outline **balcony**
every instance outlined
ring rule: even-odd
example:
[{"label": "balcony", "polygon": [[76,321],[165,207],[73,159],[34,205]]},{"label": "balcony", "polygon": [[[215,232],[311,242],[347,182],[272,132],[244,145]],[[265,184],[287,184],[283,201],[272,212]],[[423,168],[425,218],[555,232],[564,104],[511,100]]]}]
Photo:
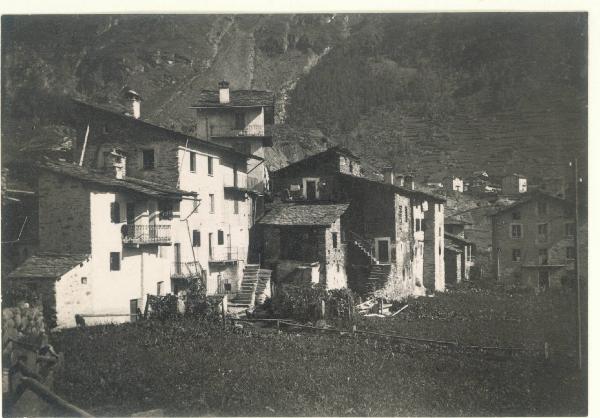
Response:
[{"label": "balcony", "polygon": [[171,225],[123,225],[121,229],[123,245],[171,245]]},{"label": "balcony", "polygon": [[210,126],[210,136],[213,137],[261,137],[265,136],[265,129],[264,125],[249,125],[241,129],[237,129],[230,126]]},{"label": "balcony", "polygon": [[209,255],[209,263],[236,263],[240,260],[246,260],[247,249],[242,247],[232,247],[218,246],[210,248]]},{"label": "balcony", "polygon": [[171,266],[171,270],[170,277],[173,279],[181,279],[199,277],[203,277],[203,273],[202,268],[199,262],[173,262]]}]

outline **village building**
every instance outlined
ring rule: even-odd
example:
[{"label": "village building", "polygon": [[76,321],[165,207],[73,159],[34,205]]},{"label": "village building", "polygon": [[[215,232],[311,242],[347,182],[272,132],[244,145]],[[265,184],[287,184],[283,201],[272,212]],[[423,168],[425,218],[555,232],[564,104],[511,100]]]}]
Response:
[{"label": "village building", "polygon": [[574,279],[574,265],[576,254],[574,241],[575,229],[573,210],[565,200],[541,193],[536,193],[525,196],[515,203],[503,208],[492,215],[492,253],[496,278],[503,282],[516,282],[524,285],[543,288],[560,286]]},{"label": "village building", "polygon": [[[196,200],[183,200],[180,208],[181,220],[173,225],[172,245],[165,249],[165,256],[182,272],[201,272],[209,294],[225,292],[236,293],[240,285],[243,269],[246,263],[249,243],[249,230],[255,220],[255,194],[247,188],[247,161],[258,157],[241,153],[233,149],[158,126],[142,119],[123,115],[101,107],[79,102],[79,114],[81,133],[74,147],[74,161],[80,161],[84,167],[99,169],[107,166],[107,156],[114,154],[120,155],[124,172],[130,178],[154,182],[196,194]],[[179,280],[174,275],[170,289],[176,294],[180,289]]]},{"label": "village building", "polygon": [[454,191],[459,193],[463,193],[464,191],[464,183],[462,178],[455,176],[448,176],[444,178],[443,182],[443,186],[445,189]]},{"label": "village building", "polygon": [[341,219],[349,204],[332,204],[280,203],[271,206],[269,211],[258,223],[262,226],[264,243],[262,251],[263,263],[273,269],[276,277],[282,278],[282,282],[295,282],[307,278],[312,283],[322,284],[328,289],[347,288],[345,251],[346,243],[342,236]]},{"label": "village building", "polygon": [[173,265],[164,250],[173,243],[173,225],[180,220],[180,204],[185,198],[194,201],[196,193],[188,192],[151,182],[108,173],[103,170],[91,170],[71,163],[46,161],[39,168],[39,244],[43,251],[28,258],[8,276],[10,280],[48,290],[43,295],[44,309],[55,308],[58,327],[76,326],[75,314],[83,316],[87,323],[128,321],[135,318],[138,310],[143,310],[147,294],[160,295],[170,291]]},{"label": "village building", "polygon": [[446,285],[458,284],[463,280],[470,281],[470,271],[474,264],[473,257],[474,244],[462,237],[451,234],[446,232],[444,236],[445,242],[444,246],[445,252],[445,277]]},{"label": "village building", "polygon": [[[363,177],[359,158],[345,148],[334,147],[325,151],[296,162],[273,173],[273,191],[285,202],[292,204],[300,202],[316,208],[323,204],[347,203],[348,207],[341,218],[340,240],[345,253],[347,282],[349,287],[361,293],[377,293],[390,299],[444,290],[444,251],[443,198],[395,184],[396,179],[391,169],[384,171],[384,182],[376,181]],[[404,183],[414,184],[412,179]]]},{"label": "village building", "polygon": [[503,177],[502,176],[501,185],[502,194],[507,195],[516,195],[527,192],[527,179],[524,175],[513,173]]}]

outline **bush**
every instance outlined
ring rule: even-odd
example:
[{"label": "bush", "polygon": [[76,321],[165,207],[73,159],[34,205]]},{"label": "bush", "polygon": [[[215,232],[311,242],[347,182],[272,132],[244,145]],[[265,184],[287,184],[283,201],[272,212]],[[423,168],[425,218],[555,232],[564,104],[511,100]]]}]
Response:
[{"label": "bush", "polygon": [[280,288],[272,299],[271,304],[273,315],[280,318],[291,318],[303,321],[313,321],[321,318],[321,301],[325,301],[326,309],[326,318],[334,319],[339,318],[347,318],[349,310],[354,310],[353,303],[354,297],[351,291],[347,289],[326,290],[323,285],[315,285],[309,284],[293,285],[289,284]]},{"label": "bush", "polygon": [[157,296],[149,295],[148,303],[149,305],[149,318],[163,320],[174,318],[179,316],[178,307],[178,297],[172,294],[168,294],[164,296]]}]

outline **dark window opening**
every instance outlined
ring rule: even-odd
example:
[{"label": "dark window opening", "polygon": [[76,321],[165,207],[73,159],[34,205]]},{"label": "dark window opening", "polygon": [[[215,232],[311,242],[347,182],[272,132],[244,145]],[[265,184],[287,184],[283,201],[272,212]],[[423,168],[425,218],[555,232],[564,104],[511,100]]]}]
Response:
[{"label": "dark window opening", "polygon": [[332,235],[332,239],[333,247],[334,249],[338,247],[338,236],[337,232],[333,232]]},{"label": "dark window opening", "polygon": [[120,269],[120,252],[111,252],[110,255],[110,271],[119,271]]},{"label": "dark window opening", "polygon": [[193,230],[193,234],[192,232],[193,238],[192,236],[193,246],[196,247],[200,247],[201,245],[201,234],[199,230]]},{"label": "dark window opening", "polygon": [[572,260],[576,258],[576,256],[575,247],[566,247],[566,258]]},{"label": "dark window opening", "polygon": [[155,165],[155,161],[154,150],[144,150],[142,151],[143,163],[143,169],[146,170],[154,169]]},{"label": "dark window opening", "polygon": [[283,259],[307,262],[314,262],[318,260],[318,247],[313,243],[317,242],[318,235],[317,231],[292,228],[282,228],[280,231],[280,258]]},{"label": "dark window opening", "polygon": [[513,249],[512,252],[512,261],[516,262],[520,262],[521,260],[521,250],[519,249]]},{"label": "dark window opening", "polygon": [[120,223],[120,204],[117,202],[112,202],[111,205],[111,222],[114,223]]},{"label": "dark window opening", "polygon": [[546,249],[539,249],[538,252],[538,260],[540,265],[547,265],[548,263],[548,250]]},{"label": "dark window opening", "polygon": [[223,245],[224,243],[224,234],[222,230],[218,230],[218,238],[217,236],[218,241],[218,245]]},{"label": "dark window opening", "polygon": [[195,172],[196,170],[196,153],[192,152],[190,152],[190,172]]},{"label": "dark window opening", "polygon": [[170,201],[160,201],[159,204],[159,219],[162,220],[172,220],[173,216],[173,203]]},{"label": "dark window opening", "polygon": [[212,176],[213,174],[213,157],[209,156],[208,158],[208,162],[207,167],[208,175]]},{"label": "dark window opening", "polygon": [[516,239],[518,238],[522,238],[522,226],[519,224],[514,224],[516,225],[511,225],[511,237]]}]

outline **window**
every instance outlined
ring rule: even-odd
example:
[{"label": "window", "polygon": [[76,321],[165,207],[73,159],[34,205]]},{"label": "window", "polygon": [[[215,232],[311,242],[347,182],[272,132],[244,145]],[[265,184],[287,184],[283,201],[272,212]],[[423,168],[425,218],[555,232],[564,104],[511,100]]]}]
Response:
[{"label": "window", "polygon": [[521,250],[519,249],[513,249],[512,252],[512,261],[515,262],[520,262],[521,260]]},{"label": "window", "polygon": [[148,150],[142,150],[143,168],[145,170],[149,170],[154,169],[155,165],[155,161],[154,150],[150,149],[146,149]]},{"label": "window", "polygon": [[234,214],[239,214],[239,202],[236,198],[236,200],[234,200]]},{"label": "window", "polygon": [[547,238],[548,230],[548,224],[546,223],[542,223],[544,224],[538,224],[538,236],[540,240],[544,240]]},{"label": "window", "polygon": [[111,222],[114,223],[120,223],[120,206],[118,202],[112,202],[111,205]]},{"label": "window", "polygon": [[195,172],[196,170],[196,153],[192,152],[190,152],[190,162],[189,160],[190,166],[190,172]]},{"label": "window", "polygon": [[520,220],[521,219],[521,215],[520,211],[516,211],[512,212],[512,219],[516,220]]},{"label": "window", "polygon": [[575,247],[566,247],[566,258],[570,260],[572,260],[576,258]]},{"label": "window", "polygon": [[158,282],[157,283],[157,295],[159,296],[163,294],[163,292],[164,282],[162,281]]},{"label": "window", "polygon": [[224,234],[222,230],[218,230],[218,238],[217,236],[218,241],[218,245],[223,245],[224,243]]},{"label": "window", "polygon": [[519,239],[522,238],[522,225],[520,224],[511,224],[511,238],[515,239]]},{"label": "window", "polygon": [[575,224],[573,223],[566,223],[565,226],[565,233],[567,237],[570,237],[575,236]]},{"label": "window", "polygon": [[208,157],[208,163],[207,165],[208,175],[212,176],[213,174],[213,157],[209,156]]},{"label": "window", "polygon": [[201,245],[201,235],[199,230],[193,230],[192,235],[193,246],[196,247],[200,247]]},{"label": "window", "polygon": [[209,194],[210,209],[210,213],[214,213],[215,211],[215,207],[214,194]]},{"label": "window", "polygon": [[193,213],[198,213],[198,208],[200,204],[200,199],[199,199],[196,197],[195,196],[193,203]]},{"label": "window", "polygon": [[418,232],[422,230],[422,220],[417,218],[416,220],[415,218],[415,232]]},{"label": "window", "polygon": [[546,215],[547,213],[547,202],[537,202],[537,209],[538,215]]},{"label": "window", "polygon": [[238,187],[238,170],[237,166],[234,165],[233,170],[233,185],[234,187]]},{"label": "window", "polygon": [[235,115],[235,129],[238,130],[243,130],[245,126],[245,122],[244,113],[240,112],[236,112]]},{"label": "window", "polygon": [[110,255],[110,271],[119,271],[120,269],[120,252],[111,252]]},{"label": "window", "polygon": [[544,248],[538,250],[538,261],[540,265],[547,265],[548,263],[548,250]]},{"label": "window", "polygon": [[332,232],[332,241],[333,247],[334,249],[338,247],[338,236],[337,232]]},{"label": "window", "polygon": [[86,285],[87,283],[87,277],[81,277],[81,284]]},{"label": "window", "polygon": [[173,216],[173,205],[171,201],[159,201],[159,219],[162,220],[171,220]]}]

